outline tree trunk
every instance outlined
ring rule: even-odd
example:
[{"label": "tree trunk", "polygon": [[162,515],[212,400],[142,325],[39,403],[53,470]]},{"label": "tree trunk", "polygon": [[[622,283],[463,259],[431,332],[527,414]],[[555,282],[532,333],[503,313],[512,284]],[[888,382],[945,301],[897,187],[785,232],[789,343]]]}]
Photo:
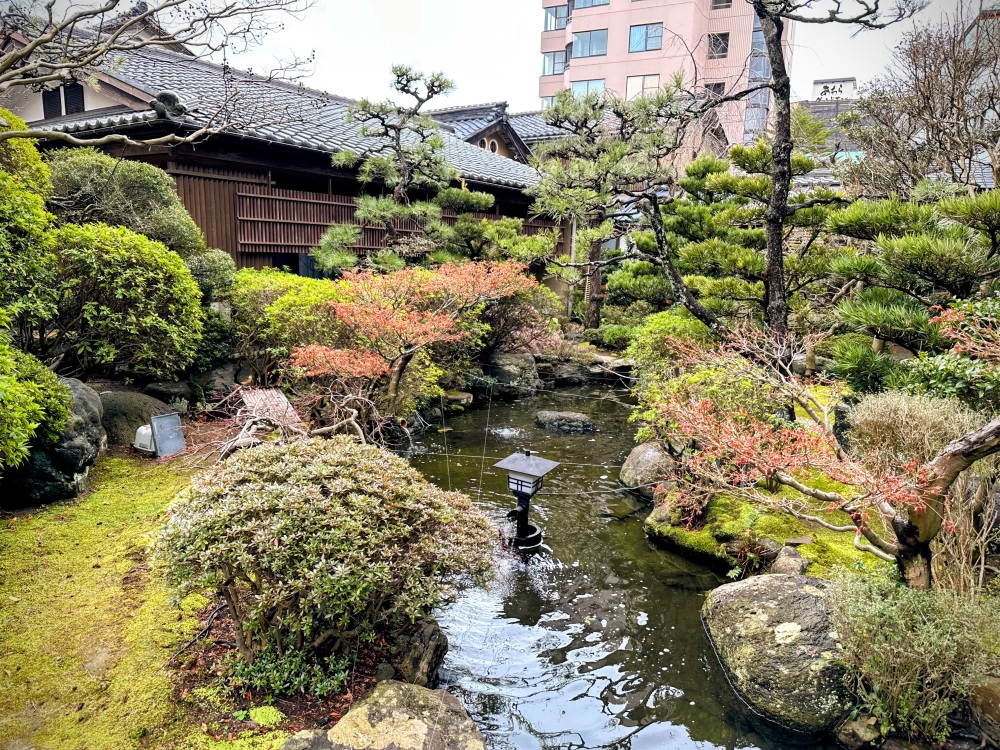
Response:
[{"label": "tree trunk", "polygon": [[406,368],[413,358],[415,352],[400,356],[395,362],[390,372],[388,386],[387,394],[392,410],[396,410],[400,384]]},{"label": "tree trunk", "polygon": [[908,549],[897,557],[899,568],[906,586],[913,589],[929,590],[932,584],[931,561],[931,551],[929,545],[922,545],[916,549]]},{"label": "tree trunk", "polygon": [[784,223],[787,213],[791,176],[791,157],[793,145],[791,134],[791,94],[790,79],[785,63],[782,42],[784,19],[780,16],[769,12],[769,4],[761,0],[755,0],[754,6],[761,23],[771,67],[771,83],[774,101],[774,130],[771,171],[771,195],[764,214],[766,237],[766,261],[765,285],[767,292],[767,304],[766,317],[768,326],[773,333],[783,337],[787,333],[789,312],[784,275]]},{"label": "tree trunk", "polygon": [[601,308],[603,300],[602,284],[603,280],[602,266],[598,264],[602,257],[603,248],[601,242],[595,242],[591,247],[588,260],[595,265],[590,266],[588,278],[589,297],[586,301],[586,306],[584,318],[584,329],[597,329],[600,325]]}]

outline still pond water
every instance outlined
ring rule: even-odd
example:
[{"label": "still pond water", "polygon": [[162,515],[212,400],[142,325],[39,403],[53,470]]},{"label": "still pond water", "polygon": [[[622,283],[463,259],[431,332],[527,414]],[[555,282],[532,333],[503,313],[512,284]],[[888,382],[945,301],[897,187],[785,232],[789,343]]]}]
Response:
[{"label": "still pond water", "polygon": [[[442,686],[459,697],[487,736],[492,750],[543,748],[685,749],[740,748],[780,749],[804,746],[764,736],[731,689],[705,635],[699,615],[705,592],[725,581],[712,572],[649,545],[641,528],[647,509],[620,489],[617,472],[633,446],[634,426],[626,422],[631,410],[625,390],[595,387],[565,390],[510,402],[493,401],[489,409],[477,409],[447,419],[448,431],[429,430],[416,438],[410,461],[438,485],[468,493],[498,524],[516,502],[506,489],[506,474],[491,468],[494,462],[524,447],[561,463],[532,502],[531,519],[545,531],[544,551],[525,560],[504,560],[498,582],[488,590],[471,590],[439,616],[451,645],[442,673]],[[586,412],[599,425],[596,435],[560,435],[535,427],[534,414],[542,409]]]}]

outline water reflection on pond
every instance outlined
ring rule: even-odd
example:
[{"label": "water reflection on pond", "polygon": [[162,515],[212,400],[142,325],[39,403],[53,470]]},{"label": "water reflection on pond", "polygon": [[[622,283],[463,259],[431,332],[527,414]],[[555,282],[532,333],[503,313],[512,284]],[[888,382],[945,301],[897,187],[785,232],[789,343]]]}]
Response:
[{"label": "water reflection on pond", "polygon": [[[440,615],[452,646],[442,673],[443,686],[462,699],[495,748],[754,748],[778,750],[792,745],[766,739],[752,729],[741,703],[732,692],[704,633],[699,615],[705,592],[724,581],[712,572],[650,546],[641,529],[646,509],[618,488],[618,469],[633,446],[634,426],[628,423],[627,392],[606,388],[580,388],[502,403],[449,418],[445,432],[432,430],[418,437],[411,461],[437,484],[469,493],[498,523],[515,502],[506,489],[506,476],[490,465],[524,447],[563,464],[546,477],[545,488],[532,500],[532,520],[545,530],[545,551],[524,561],[504,560],[498,582],[487,591],[470,591]],[[586,412],[599,425],[596,435],[561,435],[535,427],[534,413],[542,408]]]}]

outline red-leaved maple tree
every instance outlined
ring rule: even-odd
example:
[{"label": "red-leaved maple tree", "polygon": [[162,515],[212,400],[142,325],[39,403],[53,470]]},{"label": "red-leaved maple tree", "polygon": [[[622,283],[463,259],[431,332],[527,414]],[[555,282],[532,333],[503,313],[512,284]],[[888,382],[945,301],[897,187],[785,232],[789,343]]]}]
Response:
[{"label": "red-leaved maple tree", "polygon": [[[851,454],[835,437],[832,415],[838,396],[820,399],[810,385],[783,367],[776,357],[774,366],[764,366],[769,352],[789,351],[787,343],[769,341],[764,333],[744,328],[724,344],[713,347],[699,347],[683,340],[672,343],[679,371],[720,373],[727,382],[754,383],[775,402],[796,406],[809,417],[797,420],[747,404],[720,403],[719,389],[707,386],[691,389],[649,388],[647,416],[658,436],[673,446],[681,445],[672,477],[672,501],[688,524],[696,524],[712,493],[723,492],[776,508],[837,531],[853,532],[857,548],[898,564],[909,586],[926,589],[931,583],[931,542],[942,529],[952,498],[948,492],[960,474],[978,461],[1000,451],[1000,417],[948,443],[929,461],[901,466],[875,465],[864,456]],[[985,343],[991,338],[986,327],[977,329],[974,314],[960,318],[968,336],[980,342],[976,354],[998,360],[1000,346]],[[819,488],[812,480],[819,474],[847,487],[843,492]],[[850,524],[831,521],[831,510],[844,513]]]},{"label": "red-leaved maple tree", "polygon": [[[467,338],[477,315],[485,305],[533,288],[538,284],[526,275],[524,265],[508,262],[469,262],[446,264],[434,269],[412,267],[386,274],[369,271],[347,272],[338,283],[343,301],[331,303],[337,319],[344,327],[352,348],[335,350],[315,345],[295,352],[292,361],[308,369],[310,378],[344,377],[364,361],[372,380],[384,378],[389,410],[396,406],[400,395],[400,386],[407,368],[419,351],[430,346],[455,343]],[[360,358],[358,363],[349,363],[351,352]],[[370,366],[375,359],[381,361],[381,369]]]}]

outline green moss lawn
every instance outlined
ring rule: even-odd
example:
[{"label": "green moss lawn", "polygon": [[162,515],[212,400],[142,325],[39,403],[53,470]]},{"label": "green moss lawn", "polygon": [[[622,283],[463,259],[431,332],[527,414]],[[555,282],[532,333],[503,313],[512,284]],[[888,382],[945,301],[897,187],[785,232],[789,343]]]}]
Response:
[{"label": "green moss lawn", "polygon": [[281,732],[245,734],[235,741],[215,742],[206,733],[220,728],[198,725],[193,699],[180,699],[164,663],[198,631],[197,613],[207,601],[192,596],[176,607],[148,559],[147,545],[175,494],[187,484],[187,476],[172,465],[135,458],[102,457],[92,474],[92,492],[79,499],[0,521],[0,750],[120,750],[126,748],[277,748],[287,735]]}]

